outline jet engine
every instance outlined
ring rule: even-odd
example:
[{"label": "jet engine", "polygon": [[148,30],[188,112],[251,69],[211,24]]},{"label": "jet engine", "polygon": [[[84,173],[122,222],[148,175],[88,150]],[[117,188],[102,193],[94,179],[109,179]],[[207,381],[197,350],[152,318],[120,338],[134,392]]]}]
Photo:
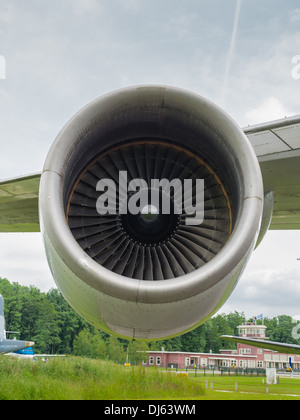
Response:
[{"label": "jet engine", "polygon": [[40,196],[40,221],[49,265],[58,287],[71,306],[84,318],[98,328],[121,337],[139,339],[161,339],[178,335],[188,331],[206,321],[222,306],[233,290],[256,243],[261,223],[264,196],[261,172],[256,156],[245,134],[225,112],[204,98],[184,90],[163,86],[138,86],[117,91],[93,101],[73,117],[59,133],[48,154],[41,177]]}]

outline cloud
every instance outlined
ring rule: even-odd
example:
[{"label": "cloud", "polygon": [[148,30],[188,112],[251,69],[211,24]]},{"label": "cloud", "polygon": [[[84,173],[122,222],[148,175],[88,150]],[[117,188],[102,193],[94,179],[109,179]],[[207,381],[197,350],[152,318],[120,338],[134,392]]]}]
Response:
[{"label": "cloud", "polygon": [[288,301],[290,307],[295,306],[299,308],[300,294],[299,271],[292,269],[274,269],[269,267],[267,268],[248,272],[245,276],[240,291],[240,298],[246,302],[250,301],[274,308],[275,307],[283,307]]},{"label": "cloud", "polygon": [[245,274],[236,289],[236,293],[229,302],[229,307],[245,312],[250,317],[258,313],[264,313],[265,316],[272,317],[282,314],[293,316],[299,312],[300,293],[299,274],[299,270],[288,270],[284,269],[280,270],[269,268],[252,271]]},{"label": "cloud", "polygon": [[290,22],[293,23],[299,23],[300,21],[300,9],[295,9],[290,12]]},{"label": "cloud", "polygon": [[140,11],[142,7],[142,3],[141,0],[117,0],[117,3],[126,10],[135,13]]},{"label": "cloud", "polygon": [[89,12],[94,12],[99,6],[99,2],[96,1],[98,0],[72,0],[72,4],[76,13],[79,14]]},{"label": "cloud", "polygon": [[293,114],[282,104],[278,98],[274,97],[268,97],[262,104],[255,108],[253,108],[246,112],[246,117],[249,125],[261,123],[284,118]]},{"label": "cloud", "polygon": [[282,314],[293,316],[299,314],[300,302],[300,277],[298,256],[299,231],[269,231],[260,246],[254,251],[246,268],[240,280],[232,294],[220,312],[232,312],[236,310],[240,312],[245,312],[246,316],[249,318],[256,314],[264,313],[265,316],[272,317]]},{"label": "cloud", "polygon": [[[277,110],[275,117],[300,114],[298,94],[300,81],[293,79],[291,72],[295,64],[292,64],[292,57],[300,53],[300,34],[299,25],[292,25],[286,22],[288,18],[279,24],[266,21],[264,25],[259,24],[259,30],[256,34],[252,29],[245,30],[245,22],[241,22],[239,36],[237,40],[235,57],[228,80],[226,109],[241,126],[254,123],[270,121],[261,117],[257,120],[253,118],[250,120],[246,117],[246,113],[261,107],[265,102],[269,109]],[[273,112],[265,114],[273,119]]]},{"label": "cloud", "polygon": [[3,24],[10,24],[13,22],[15,13],[15,6],[6,2],[2,2],[1,7],[0,22]]},{"label": "cloud", "polygon": [[55,288],[56,286],[49,269],[47,262],[41,235],[40,233],[20,234],[2,234],[0,236],[0,258],[1,264],[0,277],[6,278],[11,282],[16,282],[25,286],[33,285],[43,291],[47,291],[51,288]]},{"label": "cloud", "polygon": [[224,107],[227,93],[228,83],[228,79],[231,68],[233,57],[234,57],[236,40],[239,20],[241,8],[241,0],[237,0],[233,28],[232,34],[229,51],[227,57],[223,86],[222,103]]}]

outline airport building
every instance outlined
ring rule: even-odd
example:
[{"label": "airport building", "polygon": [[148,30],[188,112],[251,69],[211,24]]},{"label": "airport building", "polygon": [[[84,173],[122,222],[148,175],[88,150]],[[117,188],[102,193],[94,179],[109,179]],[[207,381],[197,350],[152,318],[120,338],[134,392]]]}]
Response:
[{"label": "airport building", "polygon": [[[285,369],[289,367],[291,362],[292,370],[300,370],[300,355],[296,355],[279,353],[274,351],[255,347],[244,344],[238,343],[236,350],[220,350],[220,354],[208,353],[178,352],[166,351],[152,351],[148,352],[148,359],[143,366],[154,367],[185,368],[190,368],[195,367],[199,368],[216,369],[223,367],[229,368],[231,367],[253,369],[264,369],[268,368]],[[245,323],[238,327],[240,337],[254,338],[259,339],[267,339],[266,334],[266,326],[262,325],[256,325],[253,323]]]}]

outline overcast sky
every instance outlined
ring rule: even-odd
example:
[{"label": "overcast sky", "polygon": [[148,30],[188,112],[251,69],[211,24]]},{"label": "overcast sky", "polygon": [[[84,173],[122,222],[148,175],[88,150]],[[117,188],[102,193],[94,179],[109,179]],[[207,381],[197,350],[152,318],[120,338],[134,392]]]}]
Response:
[{"label": "overcast sky", "polygon": [[[0,0],[0,179],[40,172],[50,146],[58,132],[70,117],[88,102],[105,93],[127,86],[141,84],[167,84],[187,89],[204,96],[221,106],[242,126],[299,114],[300,79],[292,78],[292,58],[300,54],[300,0],[51,0]],[[260,247],[255,252],[235,291],[220,312],[243,311],[249,317],[263,313],[267,316],[286,314],[293,316],[300,314],[300,253],[299,245],[300,232],[269,232]],[[44,291],[55,286],[47,265],[40,234],[0,234],[0,276],[25,285],[33,284]]]}]

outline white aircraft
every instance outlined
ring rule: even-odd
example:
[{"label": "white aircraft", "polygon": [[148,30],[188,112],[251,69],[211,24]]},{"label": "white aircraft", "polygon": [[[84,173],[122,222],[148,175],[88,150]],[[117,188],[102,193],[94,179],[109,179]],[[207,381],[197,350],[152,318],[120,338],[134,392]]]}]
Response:
[{"label": "white aircraft", "polygon": [[[59,133],[48,155],[42,173],[0,182],[0,232],[22,232],[41,231],[51,272],[64,297],[77,312],[98,328],[120,336],[138,339],[160,339],[184,333],[203,323],[221,307],[232,292],[252,252],[261,241],[268,229],[300,229],[300,116],[293,117],[241,129],[224,111],[204,98],[180,89],[163,86],[138,86],[117,91],[96,100],[75,115]],[[196,188],[200,179],[205,189]],[[151,202],[154,195],[159,202]],[[165,204],[170,213],[164,211]]]},{"label": "white aircraft", "polygon": [[65,357],[65,355],[53,354],[35,354],[33,348],[29,347],[21,350],[8,353],[4,354],[7,356],[20,359],[28,359],[32,360],[43,359],[41,360],[46,361],[50,358],[57,357]]},{"label": "white aircraft", "polygon": [[35,342],[12,339],[7,339],[6,336],[7,333],[13,333],[5,330],[4,306],[4,300],[1,294],[0,296],[0,354],[3,353],[7,353],[15,351],[17,351],[28,348],[34,345],[34,343]]}]

